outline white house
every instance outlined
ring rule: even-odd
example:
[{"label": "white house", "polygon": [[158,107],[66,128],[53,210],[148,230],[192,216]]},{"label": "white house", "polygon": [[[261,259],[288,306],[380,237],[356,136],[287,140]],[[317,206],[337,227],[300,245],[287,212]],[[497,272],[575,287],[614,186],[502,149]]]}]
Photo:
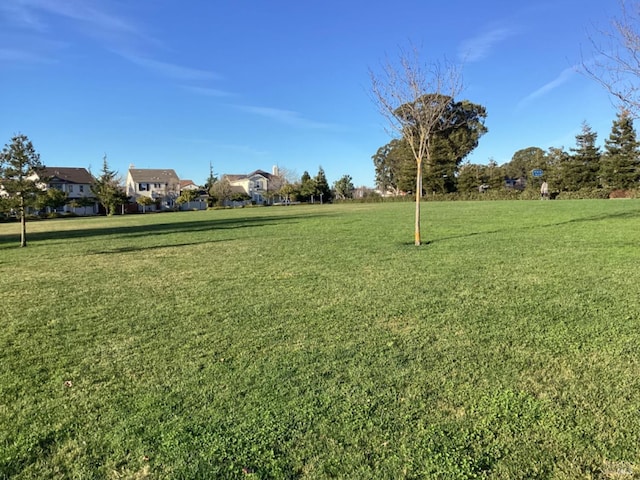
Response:
[{"label": "white house", "polygon": [[151,210],[156,209],[161,210],[174,208],[175,200],[180,195],[180,181],[176,173],[173,169],[141,169],[129,168],[126,183],[126,194],[134,201],[141,196],[145,196],[154,200],[155,204],[150,207]]}]

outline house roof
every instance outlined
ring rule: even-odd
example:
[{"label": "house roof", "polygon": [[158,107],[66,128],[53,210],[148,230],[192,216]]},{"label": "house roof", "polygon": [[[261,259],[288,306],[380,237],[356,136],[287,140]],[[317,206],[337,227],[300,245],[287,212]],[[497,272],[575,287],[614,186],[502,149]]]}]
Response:
[{"label": "house roof", "polygon": [[230,188],[232,193],[239,194],[246,194],[246,192],[243,187],[239,186],[231,186]]},{"label": "house roof", "polygon": [[248,177],[251,177],[256,175],[260,175],[270,180],[271,178],[275,176],[265,171],[258,169],[260,170],[256,170],[248,175]]},{"label": "house roof", "polygon": [[224,177],[230,181],[232,182],[248,178],[248,176],[243,174],[225,174]]},{"label": "house roof", "polygon": [[179,182],[181,190],[182,189],[191,186],[197,187],[197,185],[191,180],[180,180]]},{"label": "house roof", "polygon": [[50,180],[58,179],[66,183],[83,184],[91,184],[95,181],[93,177],[86,168],[64,167],[45,167],[42,171],[42,177]]},{"label": "house roof", "polygon": [[276,178],[280,178],[277,176],[262,170],[258,169],[248,174],[230,174],[224,175],[231,181],[236,181],[253,177],[254,176],[259,175],[269,180]]},{"label": "house roof", "polygon": [[178,183],[179,179],[176,173],[173,169],[129,169],[129,174],[134,182],[139,183]]}]

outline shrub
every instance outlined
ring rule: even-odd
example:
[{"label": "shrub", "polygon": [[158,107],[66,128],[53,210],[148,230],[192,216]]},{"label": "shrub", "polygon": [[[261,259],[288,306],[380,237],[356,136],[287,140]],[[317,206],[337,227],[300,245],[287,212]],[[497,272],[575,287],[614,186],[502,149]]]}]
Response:
[{"label": "shrub", "polygon": [[610,193],[610,189],[597,189],[583,188],[576,191],[568,192],[560,192],[556,198],[561,200],[576,199],[605,199],[609,198]]},{"label": "shrub", "polygon": [[634,198],[634,191],[626,190],[614,190],[609,193],[609,198],[613,199],[620,198]]}]

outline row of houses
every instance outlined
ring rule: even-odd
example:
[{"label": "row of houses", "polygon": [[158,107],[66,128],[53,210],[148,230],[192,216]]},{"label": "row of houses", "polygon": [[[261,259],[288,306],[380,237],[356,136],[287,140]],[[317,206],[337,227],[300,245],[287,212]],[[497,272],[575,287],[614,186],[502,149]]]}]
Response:
[{"label": "row of houses", "polygon": [[[196,201],[180,206],[184,210],[203,209],[207,208],[207,194],[191,180],[179,178],[174,169],[137,169],[132,166],[128,170],[124,189],[133,206],[134,212],[138,207],[137,202],[139,198],[145,196],[154,200],[150,206],[144,208],[147,212],[177,209],[176,200],[186,190],[195,190],[201,192]],[[65,205],[57,209],[57,213],[73,213],[81,215],[98,214],[100,208],[92,189],[95,179],[87,169],[72,167],[46,167],[41,173],[40,178],[46,179],[45,189],[57,189],[67,194],[67,201]],[[282,186],[282,180],[278,173],[277,167],[273,167],[272,174],[260,169],[246,175],[225,175],[234,193],[242,193],[253,202],[261,204],[274,202],[273,193]]]}]

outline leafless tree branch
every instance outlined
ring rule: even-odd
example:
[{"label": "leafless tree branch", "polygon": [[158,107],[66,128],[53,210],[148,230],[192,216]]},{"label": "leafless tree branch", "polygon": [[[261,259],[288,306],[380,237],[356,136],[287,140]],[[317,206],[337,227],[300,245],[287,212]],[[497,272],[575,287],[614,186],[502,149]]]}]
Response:
[{"label": "leafless tree branch", "polygon": [[620,10],[619,17],[613,18],[608,29],[598,29],[595,35],[590,35],[589,40],[594,52],[593,58],[587,60],[583,59],[581,63],[583,73],[597,82],[615,98],[620,105],[631,113],[635,117],[640,116],[640,3],[636,0],[619,0]]},{"label": "leafless tree branch", "polygon": [[410,147],[417,164],[416,191],[415,245],[420,245],[420,201],[422,194],[422,168],[423,162],[431,163],[431,141],[441,128],[448,123],[447,115],[449,105],[462,90],[462,76],[459,68],[447,61],[422,64],[419,50],[412,45],[409,50],[401,49],[396,62],[388,60],[382,64],[380,73],[370,71],[372,99],[380,112],[387,120],[387,131],[393,136],[404,138]]}]

